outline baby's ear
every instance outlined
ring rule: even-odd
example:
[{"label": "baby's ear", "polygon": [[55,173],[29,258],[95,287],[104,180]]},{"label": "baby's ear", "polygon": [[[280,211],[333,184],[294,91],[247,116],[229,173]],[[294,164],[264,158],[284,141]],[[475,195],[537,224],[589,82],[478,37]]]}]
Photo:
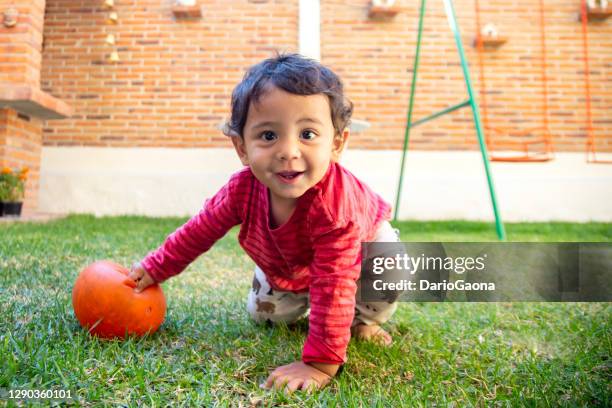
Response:
[{"label": "baby's ear", "polygon": [[341,154],[346,147],[348,143],[348,139],[350,134],[349,128],[347,127],[340,133],[335,135],[332,146],[332,160],[338,162],[340,159]]},{"label": "baby's ear", "polygon": [[237,153],[241,161],[244,166],[248,166],[249,164],[248,156],[245,144],[243,137],[236,135],[234,136],[230,136],[230,138]]}]

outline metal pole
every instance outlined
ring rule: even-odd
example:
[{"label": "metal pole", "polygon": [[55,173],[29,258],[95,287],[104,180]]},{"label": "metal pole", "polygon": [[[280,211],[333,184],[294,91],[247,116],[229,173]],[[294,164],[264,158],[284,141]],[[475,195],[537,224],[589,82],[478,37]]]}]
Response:
[{"label": "metal pole", "polygon": [[409,139],[412,117],[414,97],[416,88],[417,76],[420,54],[421,40],[422,34],[426,0],[421,0],[420,12],[415,60],[413,68],[409,107],[407,115],[407,119],[403,146],[399,180],[397,189],[394,213],[394,221],[397,221],[403,183],[405,160]]},{"label": "metal pole", "polygon": [[475,124],[483,162],[485,169],[492,204],[495,218],[497,235],[501,241],[506,239],[505,229],[499,213],[493,180],[490,167],[485,140],[478,107],[473,90],[466,58],[458,26],[456,22],[456,17],[453,5],[451,0],[443,0],[449,24],[454,34],[456,43],[460,56],[462,69],[466,83]]},{"label": "metal pole", "polygon": [[445,109],[437,113],[428,116],[422,119],[413,122],[410,126],[412,128],[437,118],[446,114],[467,106],[472,102],[469,100],[465,101]]}]

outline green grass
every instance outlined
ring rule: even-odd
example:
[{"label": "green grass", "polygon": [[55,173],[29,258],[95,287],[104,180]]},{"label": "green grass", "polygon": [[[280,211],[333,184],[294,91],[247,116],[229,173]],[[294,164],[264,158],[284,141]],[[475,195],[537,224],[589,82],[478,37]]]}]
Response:
[{"label": "green grass", "polygon": [[[72,216],[45,224],[0,224],[0,388],[70,389],[83,406],[122,405],[248,406],[257,403],[267,406],[515,406],[603,406],[611,404],[611,305],[604,303],[403,303],[387,327],[396,341],[388,350],[368,343],[350,343],[347,367],[327,388],[310,395],[299,393],[290,396],[258,389],[272,368],[298,359],[307,329],[306,323],[295,326],[257,326],[248,319],[245,303],[254,265],[237,245],[235,229],[179,276],[163,284],[169,307],[166,320],[158,332],[146,338],[104,342],[88,336],[78,325],[71,307],[71,287],[80,269],[97,259],[111,259],[128,266],[158,246],[184,219],[168,218]],[[612,224],[551,224],[507,224],[509,239],[516,241],[611,241]],[[495,241],[495,232],[490,223],[462,222],[403,222],[398,224],[404,241]]]},{"label": "green grass", "polygon": [[[609,242],[612,238],[612,223],[571,223],[555,222],[553,223],[506,223],[505,227],[509,241],[520,242]],[[461,241],[488,242],[497,241],[497,237],[493,223],[458,221],[439,221],[423,223],[416,221],[395,223],[401,232],[402,241],[433,241],[452,242]]]}]

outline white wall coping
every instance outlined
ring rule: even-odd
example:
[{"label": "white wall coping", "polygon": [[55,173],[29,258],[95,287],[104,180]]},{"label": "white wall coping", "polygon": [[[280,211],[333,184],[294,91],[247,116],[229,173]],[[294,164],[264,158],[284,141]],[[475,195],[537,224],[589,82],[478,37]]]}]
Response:
[{"label": "white wall coping", "polygon": [[[42,147],[39,211],[53,213],[92,213],[98,215],[134,214],[155,216],[192,215],[200,209],[205,199],[213,195],[241,165],[232,148],[202,149],[146,148]],[[555,161],[544,163],[491,163],[501,215],[504,221],[612,221],[612,165],[587,164],[582,153],[557,153]],[[446,152],[408,151],[400,214],[400,219],[432,220],[455,219],[478,220],[493,220],[491,204],[480,152]],[[378,192],[392,205],[395,201],[395,193],[399,176],[400,151],[375,151],[348,149],[341,163]]]}]

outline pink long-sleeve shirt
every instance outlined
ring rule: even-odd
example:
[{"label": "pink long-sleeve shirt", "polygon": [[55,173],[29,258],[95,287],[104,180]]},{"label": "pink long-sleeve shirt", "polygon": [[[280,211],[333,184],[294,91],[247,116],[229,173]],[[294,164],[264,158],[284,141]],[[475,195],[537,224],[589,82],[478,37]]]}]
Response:
[{"label": "pink long-sleeve shirt", "polygon": [[180,273],[201,254],[205,252],[233,226],[240,224],[239,243],[266,275],[272,288],[279,291],[309,292],[310,304],[309,331],[303,350],[302,361],[341,364],[346,361],[346,350],[350,337],[350,328],[354,315],[356,282],[360,274],[362,242],[374,240],[378,224],[390,217],[390,206],[379,196],[347,170],[337,163],[332,163],[321,181],[298,198],[296,208],[288,221],[277,228],[270,228],[270,206],[268,188],[257,180],[248,167],[232,175],[229,181],[211,198],[206,201],[202,210],[168,237],[162,246],[144,259],[143,266],[155,281],[160,282]]}]

